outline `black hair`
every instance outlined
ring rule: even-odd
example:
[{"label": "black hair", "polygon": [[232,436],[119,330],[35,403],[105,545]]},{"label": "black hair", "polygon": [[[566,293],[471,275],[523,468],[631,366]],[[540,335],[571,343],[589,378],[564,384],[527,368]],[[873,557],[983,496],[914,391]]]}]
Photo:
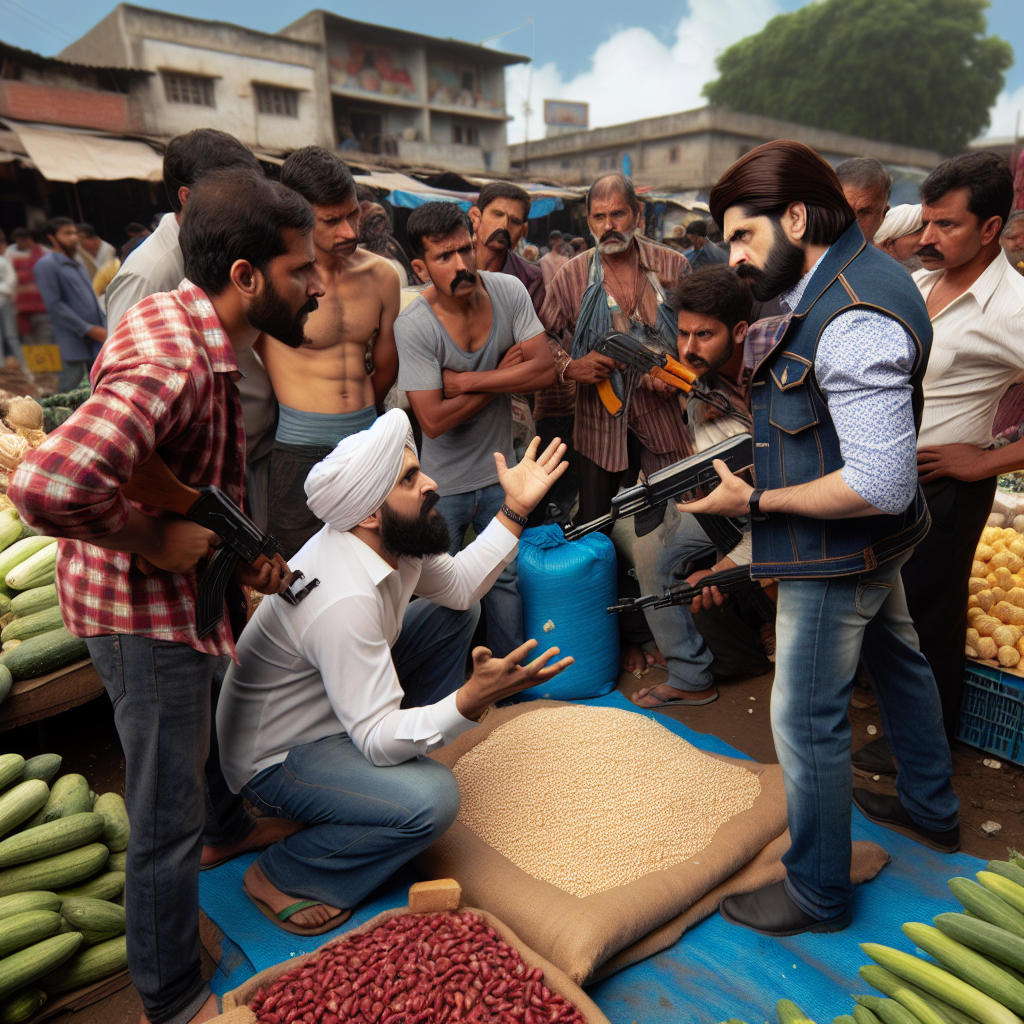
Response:
[{"label": "black hair", "polygon": [[182,205],[178,194],[181,187],[192,188],[199,180],[215,170],[230,168],[246,168],[262,173],[258,160],[248,148],[232,135],[215,129],[197,128],[187,133],[173,137],[167,144],[163,161],[163,180],[168,199],[174,212],[181,213]]},{"label": "black hair", "polygon": [[472,235],[471,223],[467,214],[457,202],[433,201],[416,208],[409,216],[406,227],[407,238],[415,256],[421,259],[425,256],[424,240],[437,241],[446,239],[464,229]]},{"label": "black hair", "polygon": [[510,182],[495,181],[482,186],[475,204],[481,212],[496,199],[503,198],[519,202],[524,206],[524,219],[527,218],[532,205],[532,201],[528,193],[520,187]]},{"label": "black hair", "polygon": [[71,218],[64,216],[58,216],[49,219],[46,223],[45,231],[48,236],[55,235],[60,228],[70,225],[75,227],[75,223]]},{"label": "black hair", "polygon": [[892,176],[881,162],[875,158],[865,157],[855,157],[840,163],[835,170],[841,185],[850,185],[856,188],[868,190],[876,190],[882,192],[887,200],[890,198],[893,181]]},{"label": "black hair", "polygon": [[281,183],[299,193],[311,204],[323,206],[338,205],[356,196],[356,184],[349,168],[338,156],[321,146],[311,145],[294,151],[286,159],[281,169]]},{"label": "black hair", "polygon": [[552,230],[549,235],[549,241],[557,240],[561,240],[563,238],[563,234],[558,230]]},{"label": "black hair", "polygon": [[145,226],[137,222],[130,222],[125,226],[125,231],[129,236],[143,234],[149,230]]},{"label": "black hair", "polygon": [[86,238],[96,237],[97,233],[95,229],[92,225],[83,222],[76,225],[79,234]]},{"label": "black hair", "polygon": [[716,264],[700,268],[682,279],[668,295],[668,302],[677,312],[684,311],[713,317],[727,326],[730,331],[740,322],[749,322],[752,312],[752,297],[749,286],[739,277],[734,269],[725,264]]},{"label": "black hair", "polygon": [[932,205],[952,190],[964,189],[968,191],[967,209],[983,223],[993,216],[1001,217],[1003,227],[1009,218],[1014,198],[1013,177],[1008,162],[1002,157],[990,152],[971,152],[952,157],[937,166],[920,186],[920,196],[923,202]]},{"label": "black hair", "polygon": [[601,197],[613,191],[622,194],[631,210],[637,214],[640,209],[640,203],[631,180],[623,174],[614,173],[601,176],[594,181],[587,193],[587,214],[590,212],[592,198]]},{"label": "black hair", "polygon": [[10,237],[14,239],[21,237],[33,237],[31,232],[26,226],[19,226],[12,229]]},{"label": "black hair", "polygon": [[708,232],[706,223],[702,220],[695,220],[690,222],[686,225],[685,232],[688,235],[694,235],[703,237],[707,237]]},{"label": "black hair", "polygon": [[310,204],[296,192],[266,178],[261,171],[237,168],[214,171],[195,184],[184,212],[179,237],[186,277],[209,295],[219,295],[229,283],[231,266],[238,260],[245,260],[265,273],[270,262],[286,251],[283,228],[294,228],[306,235],[314,229],[315,217]]}]

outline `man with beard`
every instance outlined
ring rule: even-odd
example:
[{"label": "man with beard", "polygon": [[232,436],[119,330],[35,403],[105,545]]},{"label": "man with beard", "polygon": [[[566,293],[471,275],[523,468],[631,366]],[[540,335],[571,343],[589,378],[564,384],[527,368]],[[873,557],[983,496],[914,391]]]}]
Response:
[{"label": "man with beard", "polygon": [[[551,350],[524,286],[514,276],[478,271],[468,218],[455,202],[432,202],[413,211],[407,223],[407,237],[415,255],[414,270],[432,283],[400,314],[395,327],[401,362],[399,382],[422,429],[424,470],[438,482],[439,510],[451,530],[451,554],[459,551],[470,524],[479,534],[502,508],[502,490],[492,455],[500,451],[509,464],[515,464],[510,393],[534,391],[552,384],[555,376]],[[503,658],[523,643],[523,623],[516,562],[511,561],[484,600],[489,648]]]},{"label": "man with beard", "polygon": [[[971,153],[951,158],[935,168],[921,186],[922,231],[917,252],[925,267],[912,277],[924,298],[935,336],[923,384],[924,406],[917,452],[918,470],[932,520],[931,530],[901,571],[910,613],[938,685],[946,735],[951,741],[956,736],[965,669],[964,638],[967,625],[968,583],[979,538],[990,513],[998,475],[1024,468],[1024,440],[996,449],[991,433],[998,406],[1010,385],[1024,379],[1024,280],[1002,259],[999,237],[1013,202],[1013,178],[1005,159],[990,153]],[[885,736],[856,752],[854,766],[875,773],[895,771],[892,753],[903,763],[887,724]]]},{"label": "man with beard", "polygon": [[[707,497],[681,506],[687,512],[752,517],[752,577],[778,579],[776,668],[771,710],[775,746],[784,774],[791,844],[783,859],[788,876],[776,884],[722,901],[721,913],[730,921],[770,936],[841,930],[851,922],[851,798],[869,819],[944,853],[959,849],[958,803],[950,784],[952,767],[935,680],[910,621],[900,571],[927,532],[930,518],[917,479],[916,435],[932,333],[924,301],[903,268],[865,240],[834,172],[814,151],[798,142],[777,141],[755,148],[728,169],[710,193],[710,209],[731,245],[731,261],[761,301],[778,294],[794,313],[781,339],[753,371],[754,487],[716,462],[722,481]],[[849,699],[858,661],[868,670],[899,765],[895,797],[851,789]]]},{"label": "man with beard", "polygon": [[592,350],[595,342],[611,329],[623,331],[667,352],[675,353],[677,321],[664,295],[692,270],[683,255],[635,234],[642,212],[632,184],[624,175],[614,174],[598,178],[587,195],[588,224],[599,245],[570,260],[554,277],[540,318],[549,332],[572,334],[571,354],[560,347],[554,350],[559,382],[576,382],[574,444],[579,460],[579,505],[575,522],[584,523],[607,513],[619,487],[633,484],[641,468],[648,474],[692,454],[692,444],[685,430],[677,390],[631,371],[622,371],[623,412],[614,418],[601,402],[596,385],[618,373],[614,361]]},{"label": "man with beard", "polygon": [[[242,497],[246,449],[236,359],[265,330],[301,344],[303,322],[320,294],[312,241],[314,214],[303,198],[253,171],[218,171],[193,187],[181,226],[180,241],[186,279],[176,291],[148,296],[129,310],[103,348],[92,373],[92,396],[21,463],[8,492],[26,522],[41,532],[60,537],[57,572],[61,613],[68,630],[83,638],[111,700],[125,757],[126,797],[132,832],[127,855],[126,905],[129,966],[146,1011],[142,1021],[206,1021],[217,1014],[217,1002],[199,971],[198,880],[207,797],[203,781],[211,730],[211,685],[235,651],[227,616],[204,640],[196,635],[197,565],[220,540],[192,521],[127,501],[122,491],[136,467],[158,454],[181,482],[192,487],[217,486],[236,504]],[[281,593],[291,576],[278,555],[259,572],[240,566],[234,580],[266,594]]]},{"label": "man with beard", "polygon": [[421,470],[408,417],[398,409],[387,412],[369,429],[349,437],[309,473],[305,485],[311,509],[329,525],[304,545],[291,564],[320,583],[298,607],[277,600],[263,600],[238,643],[238,663],[229,669],[218,711],[222,764],[229,783],[257,807],[307,824],[305,828],[267,850],[246,872],[242,888],[264,915],[286,931],[311,936],[337,928],[372,890],[447,830],[458,810],[460,791],[450,770],[425,756],[473,727],[489,705],[555,676],[572,662],[553,647],[527,665],[522,663],[538,643],[531,639],[501,659],[482,646],[473,650],[473,676],[465,678],[466,657],[480,610],[476,603],[515,555],[524,519],[562,472],[564,446],[552,445],[539,457],[535,438],[522,462],[510,468],[501,452],[493,456],[503,495],[502,508],[471,544],[454,556],[448,554],[448,529],[437,509],[437,484]]},{"label": "man with beard", "polygon": [[330,453],[339,440],[371,425],[397,377],[398,362],[393,329],[400,302],[400,283],[385,259],[358,247],[361,211],[352,174],[338,156],[317,145],[293,151],[281,168],[281,182],[309,200],[318,219],[312,236],[326,297],[307,324],[306,341],[297,347],[269,333],[255,345],[270,377],[280,409],[271,459],[268,501],[268,528],[289,557],[323,525],[306,506],[303,485],[310,468]]}]

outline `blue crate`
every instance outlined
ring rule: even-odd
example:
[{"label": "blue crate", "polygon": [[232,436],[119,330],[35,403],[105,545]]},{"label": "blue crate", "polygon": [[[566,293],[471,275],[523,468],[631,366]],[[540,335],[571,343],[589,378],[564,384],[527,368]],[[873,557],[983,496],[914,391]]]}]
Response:
[{"label": "blue crate", "polygon": [[1020,765],[1024,766],[1024,678],[968,660],[957,735],[960,741]]}]

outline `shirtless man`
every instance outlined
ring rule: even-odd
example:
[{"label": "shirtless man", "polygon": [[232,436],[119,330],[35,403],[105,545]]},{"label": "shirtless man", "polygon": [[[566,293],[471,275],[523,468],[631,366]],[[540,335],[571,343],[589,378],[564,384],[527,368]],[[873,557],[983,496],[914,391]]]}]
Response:
[{"label": "shirtless man", "polygon": [[352,175],[342,160],[323,147],[309,146],[291,153],[282,167],[281,181],[311,202],[316,216],[313,240],[325,294],[306,324],[306,342],[296,350],[266,335],[257,344],[257,350],[269,374],[280,409],[270,469],[269,529],[289,558],[324,524],[307,508],[304,484],[310,468],[329,454],[341,439],[371,426],[397,376],[398,364],[393,325],[399,311],[400,283],[387,260],[358,247],[360,208]]}]

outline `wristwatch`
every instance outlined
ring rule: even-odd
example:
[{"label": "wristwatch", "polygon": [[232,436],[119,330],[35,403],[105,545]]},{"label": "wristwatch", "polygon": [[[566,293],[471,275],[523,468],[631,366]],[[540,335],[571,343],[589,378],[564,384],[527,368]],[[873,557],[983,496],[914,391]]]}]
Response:
[{"label": "wristwatch", "polygon": [[768,518],[767,514],[761,512],[759,506],[759,502],[765,490],[761,488],[755,488],[750,495],[748,502],[751,520],[758,521],[763,521]]}]

